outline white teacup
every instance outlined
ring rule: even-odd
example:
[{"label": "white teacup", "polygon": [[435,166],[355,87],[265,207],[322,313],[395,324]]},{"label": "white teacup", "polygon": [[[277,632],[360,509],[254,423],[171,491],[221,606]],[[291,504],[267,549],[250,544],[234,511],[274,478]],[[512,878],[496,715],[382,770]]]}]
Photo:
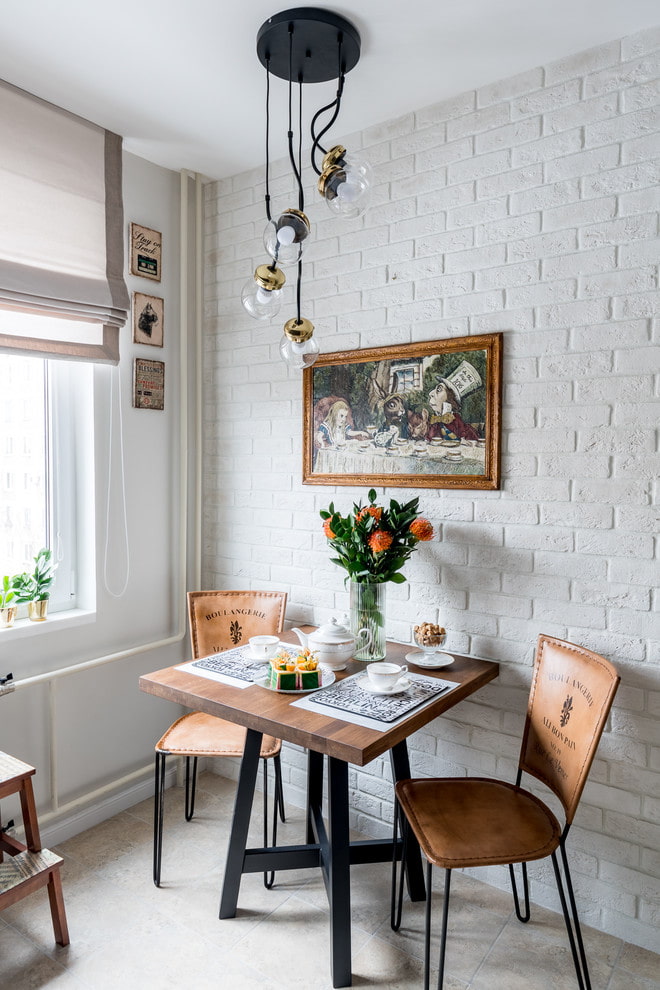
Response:
[{"label": "white teacup", "polygon": [[400,665],[389,662],[372,662],[367,667],[367,671],[370,682],[375,687],[381,690],[387,690],[393,688],[400,679],[406,674],[408,669],[406,665]]},{"label": "white teacup", "polygon": [[259,635],[249,638],[250,652],[254,658],[264,660],[269,659],[275,656],[279,645],[279,637],[270,635]]}]

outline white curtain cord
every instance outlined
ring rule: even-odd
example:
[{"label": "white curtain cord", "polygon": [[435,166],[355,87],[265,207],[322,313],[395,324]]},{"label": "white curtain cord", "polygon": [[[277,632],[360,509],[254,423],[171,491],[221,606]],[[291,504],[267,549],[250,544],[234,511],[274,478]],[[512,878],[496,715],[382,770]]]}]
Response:
[{"label": "white curtain cord", "polygon": [[[105,589],[113,598],[122,598],[128,587],[130,572],[130,553],[128,535],[126,499],[125,465],[123,435],[123,420],[121,394],[120,369],[116,365],[111,371],[109,434],[106,513],[106,531],[104,553],[104,583]],[[123,520],[123,529],[126,569],[125,579],[120,591],[116,592],[111,589],[108,576],[110,536],[110,517],[111,495],[113,484],[113,457],[115,428],[114,421],[113,382],[116,382],[116,400],[118,411],[118,427],[120,470],[121,509]]]}]

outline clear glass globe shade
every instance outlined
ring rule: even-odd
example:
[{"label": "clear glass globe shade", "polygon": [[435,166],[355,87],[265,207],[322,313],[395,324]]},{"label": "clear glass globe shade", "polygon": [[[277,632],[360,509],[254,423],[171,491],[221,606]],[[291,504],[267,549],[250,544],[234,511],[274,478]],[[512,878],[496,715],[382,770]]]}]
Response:
[{"label": "clear glass globe shade", "polygon": [[283,335],[280,342],[280,355],[289,367],[295,370],[301,370],[314,364],[319,355],[319,346],[314,337],[310,337],[307,341],[301,342],[292,341],[285,335]]},{"label": "clear glass globe shade", "polygon": [[366,210],[369,204],[371,194],[372,174],[371,166],[364,160],[351,156],[345,159],[340,171],[331,176],[326,186],[325,199],[330,211],[346,218],[355,218],[361,216]]},{"label": "clear glass globe shade", "polygon": [[306,224],[298,217],[293,214],[284,213],[275,221],[270,221],[265,227],[263,242],[268,255],[277,263],[278,267],[289,267],[297,264],[302,255],[309,231]]},{"label": "clear glass globe shade", "polygon": [[243,287],[241,299],[246,312],[255,319],[266,320],[276,316],[280,309],[283,289],[267,290],[260,286],[255,279],[251,278]]}]

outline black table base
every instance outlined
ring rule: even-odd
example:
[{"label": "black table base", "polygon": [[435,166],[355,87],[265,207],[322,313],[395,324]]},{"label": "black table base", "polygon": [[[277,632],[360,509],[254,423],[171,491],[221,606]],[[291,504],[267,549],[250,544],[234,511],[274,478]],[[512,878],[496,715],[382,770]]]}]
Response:
[{"label": "black table base", "polygon": [[[321,868],[330,907],[331,965],[333,987],[349,987],[352,981],[351,949],[350,869],[352,865],[393,861],[394,848],[392,839],[349,841],[349,820],[348,764],[333,757],[328,757],[328,828],[322,815],[324,755],[314,751],[308,751],[306,843],[299,845],[257,848],[246,848],[262,738],[262,734],[248,729],[236,794],[219,915],[220,919],[233,918],[236,912],[242,874],[317,868]],[[409,894],[412,900],[425,900],[425,884],[419,847],[411,836],[408,841],[404,866]],[[402,740],[390,752],[392,772],[395,781],[411,777],[406,743]],[[397,858],[401,858],[402,844],[400,839],[396,846]]]}]

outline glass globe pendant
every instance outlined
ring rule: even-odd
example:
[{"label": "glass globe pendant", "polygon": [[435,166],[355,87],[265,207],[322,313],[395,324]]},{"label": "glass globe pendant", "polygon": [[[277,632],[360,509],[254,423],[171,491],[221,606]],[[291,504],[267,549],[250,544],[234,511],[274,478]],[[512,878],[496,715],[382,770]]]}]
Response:
[{"label": "glass globe pendant", "polygon": [[353,154],[347,155],[346,149],[339,145],[332,148],[323,158],[323,170],[318,182],[318,189],[332,212],[347,218],[356,218],[362,215],[368,207],[371,193],[372,171],[369,163]]},{"label": "glass globe pendant", "polygon": [[280,309],[282,298],[282,289],[286,281],[285,274],[273,265],[259,265],[255,271],[254,277],[245,284],[242,291],[242,303],[247,313],[255,319],[264,320],[276,316]]},{"label": "glass globe pendant", "polygon": [[264,245],[268,254],[275,262],[283,267],[294,265],[300,260],[310,231],[310,224],[308,218],[302,211],[292,208],[284,211],[277,220],[270,221],[267,225],[264,232]]},{"label": "glass globe pendant", "polygon": [[284,326],[284,333],[280,343],[280,355],[290,368],[300,370],[314,364],[319,355],[319,345],[313,337],[314,327],[310,320],[302,318],[288,320]]}]

